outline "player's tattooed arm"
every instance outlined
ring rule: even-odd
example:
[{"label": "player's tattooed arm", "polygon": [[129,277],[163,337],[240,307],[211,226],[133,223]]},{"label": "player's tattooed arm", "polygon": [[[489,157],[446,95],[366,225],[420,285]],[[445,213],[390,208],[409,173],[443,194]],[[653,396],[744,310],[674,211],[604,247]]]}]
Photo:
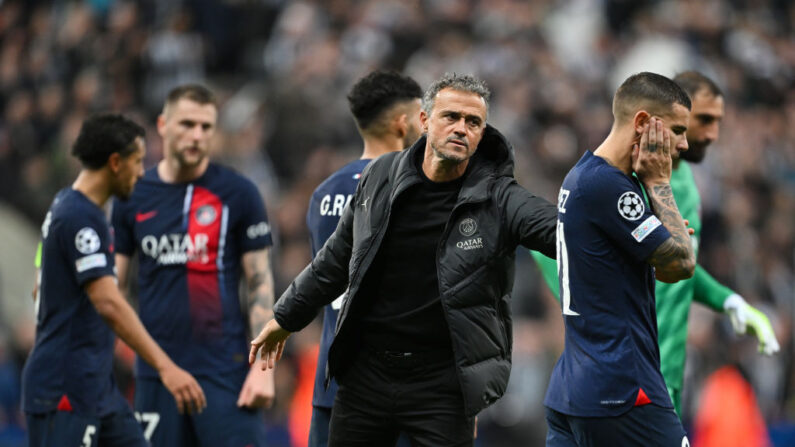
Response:
[{"label": "player's tattooed arm", "polygon": [[[242,257],[242,261],[246,282],[249,313],[249,322],[252,337],[260,333],[268,321],[273,319],[274,287],[269,258],[269,248],[246,252]],[[238,407],[254,408],[271,407],[275,395],[274,370],[266,370],[264,361],[262,368],[251,368],[240,392],[237,403]]]},{"label": "player's tattooed arm", "polygon": [[657,279],[664,282],[675,282],[692,276],[695,268],[695,257],[692,244],[689,235],[675,201],[669,184],[657,184],[646,189],[652,207],[655,213],[666,228],[671,233],[671,237],[661,244],[652,254],[647,261],[655,267]]},{"label": "player's tattooed arm", "polygon": [[249,313],[249,323],[252,336],[258,334],[269,320],[273,317],[274,289],[273,278],[269,258],[269,248],[246,252],[242,257],[242,262],[245,276]]},{"label": "player's tattooed arm", "polygon": [[651,116],[643,126],[640,141],[632,149],[632,166],[639,179],[644,183],[651,207],[664,226],[671,233],[671,237],[660,245],[646,261],[655,267],[657,279],[664,282],[674,282],[694,276],[695,256],[688,232],[677,206],[670,185],[671,169],[672,163],[671,152],[673,144],[669,130],[664,129],[662,120]]}]

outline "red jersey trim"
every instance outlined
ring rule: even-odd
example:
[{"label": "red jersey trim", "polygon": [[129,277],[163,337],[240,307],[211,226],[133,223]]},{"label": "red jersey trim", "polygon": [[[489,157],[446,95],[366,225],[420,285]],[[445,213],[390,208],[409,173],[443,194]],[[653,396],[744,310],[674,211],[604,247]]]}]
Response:
[{"label": "red jersey trim", "polygon": [[639,390],[637,398],[635,403],[634,406],[641,406],[646,405],[652,403],[652,402],[645,393],[642,388],[639,388]]},{"label": "red jersey trim", "polygon": [[64,394],[61,398],[57,406],[57,410],[60,411],[72,412],[73,408],[67,396]]}]

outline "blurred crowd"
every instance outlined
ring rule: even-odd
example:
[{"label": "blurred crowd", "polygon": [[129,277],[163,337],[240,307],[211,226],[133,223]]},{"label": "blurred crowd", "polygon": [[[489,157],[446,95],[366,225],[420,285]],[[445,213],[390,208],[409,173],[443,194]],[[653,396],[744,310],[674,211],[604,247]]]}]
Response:
[{"label": "blurred crowd", "polygon": [[[411,75],[424,87],[446,71],[477,74],[492,88],[489,121],[514,144],[518,182],[538,195],[554,200],[564,175],[587,148],[593,149],[609,131],[611,94],[625,77],[641,70],[670,75],[693,68],[713,78],[725,92],[726,112],[720,139],[710,147],[706,160],[694,170],[702,197],[704,229],[699,261],[714,276],[770,315],[783,350],[773,359],[758,355],[753,337],[733,337],[726,317],[693,305],[682,418],[688,425],[699,406],[701,383],[721,365],[735,364],[751,384],[774,442],[795,430],[795,371],[793,357],[795,226],[795,4],[786,0],[533,0],[203,0],[160,2],[155,0],[15,1],[0,1],[0,199],[14,207],[38,227],[55,192],[72,181],[79,167],[68,153],[83,119],[93,112],[112,110],[128,114],[147,127],[147,167],[160,159],[161,149],[154,125],[167,91],[178,83],[205,82],[222,100],[215,159],[236,168],[260,185],[277,238],[273,259],[277,297],[310,259],[305,216],[310,193],[329,174],[361,153],[361,144],[344,95],[356,79],[375,68],[392,68]],[[507,397],[480,416],[480,445],[543,445],[545,426],[541,402],[551,368],[562,349],[562,324],[558,309],[525,252],[519,252],[514,300],[514,367]],[[311,329],[291,339],[287,360],[277,369],[277,406],[267,414],[275,446],[300,432],[306,404],[300,385],[320,336]],[[0,431],[20,424],[18,374],[31,343],[16,327],[32,320],[32,315],[5,315],[0,330]],[[119,355],[119,375],[129,379],[129,356]],[[2,300],[30,299],[3,295]]]}]

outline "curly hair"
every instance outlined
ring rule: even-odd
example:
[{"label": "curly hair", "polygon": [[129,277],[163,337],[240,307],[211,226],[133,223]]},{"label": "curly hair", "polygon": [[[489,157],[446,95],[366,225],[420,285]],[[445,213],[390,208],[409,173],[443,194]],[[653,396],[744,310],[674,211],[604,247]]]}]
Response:
[{"label": "curly hair", "polygon": [[369,129],[390,109],[396,104],[421,98],[422,90],[415,80],[393,71],[382,71],[378,70],[370,73],[356,82],[351,89],[347,97],[351,111],[359,128],[365,132]]},{"label": "curly hair", "polygon": [[130,119],[118,114],[99,114],[86,119],[82,125],[80,132],[72,148],[72,155],[78,158],[83,166],[92,170],[101,169],[107,162],[111,154],[118,152],[121,156],[126,157],[133,153],[137,147],[135,143],[136,138],[145,136],[145,129]]}]

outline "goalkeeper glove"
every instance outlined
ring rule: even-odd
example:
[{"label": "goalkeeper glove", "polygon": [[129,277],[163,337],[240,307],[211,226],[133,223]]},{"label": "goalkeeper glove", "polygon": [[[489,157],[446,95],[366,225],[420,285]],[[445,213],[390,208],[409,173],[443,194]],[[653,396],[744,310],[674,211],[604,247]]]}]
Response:
[{"label": "goalkeeper glove", "polygon": [[[734,330],[737,334],[742,334],[751,333],[755,334],[759,341],[758,349],[761,354],[772,355],[780,350],[779,344],[777,340],[772,326],[767,316],[763,313],[750,305],[738,294],[732,294],[726,300],[723,307],[726,313],[728,313]],[[750,331],[747,330],[750,325]]]}]

